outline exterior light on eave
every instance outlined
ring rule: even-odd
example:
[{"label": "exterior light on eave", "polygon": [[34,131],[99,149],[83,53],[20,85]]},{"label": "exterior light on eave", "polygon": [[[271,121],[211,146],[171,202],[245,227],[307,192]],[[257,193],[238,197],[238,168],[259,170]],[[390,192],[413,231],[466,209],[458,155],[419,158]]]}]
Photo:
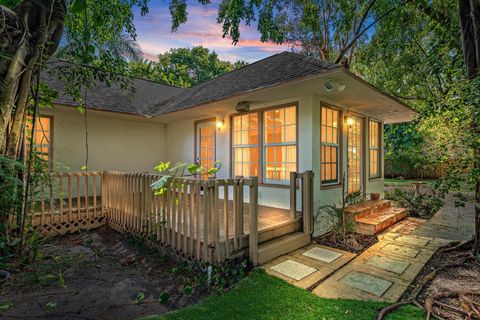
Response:
[{"label": "exterior light on eave", "polygon": [[354,119],[351,117],[347,117],[346,122],[349,128],[350,128],[352,127],[354,123]]},{"label": "exterior light on eave", "polygon": [[219,130],[224,127],[224,123],[225,124],[223,119],[220,119],[216,121],[216,126]]}]

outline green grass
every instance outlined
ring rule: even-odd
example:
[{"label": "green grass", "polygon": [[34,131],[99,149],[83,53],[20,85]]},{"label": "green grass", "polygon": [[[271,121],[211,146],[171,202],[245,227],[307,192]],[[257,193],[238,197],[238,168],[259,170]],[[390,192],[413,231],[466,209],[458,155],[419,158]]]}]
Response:
[{"label": "green grass", "polygon": [[420,181],[425,183],[426,184],[422,186],[429,186],[433,187],[436,181],[435,179],[414,180],[404,179],[391,179],[385,178],[384,181],[385,186],[400,187],[410,187],[414,188],[413,183],[416,182]]},{"label": "green grass", "polygon": [[[245,278],[233,289],[223,295],[210,296],[199,304],[182,309],[160,316],[151,316],[144,319],[159,320],[185,319],[194,320],[205,319],[212,320],[217,319],[221,320],[230,319],[272,319],[311,320],[344,319],[361,320],[366,319],[370,320],[374,318],[379,310],[386,305],[385,303],[345,300],[337,300],[320,298],[304,290],[289,284],[277,278],[268,275],[262,271],[254,271],[251,275]],[[386,318],[390,320],[419,319],[426,319],[423,310],[410,306],[404,306]]]}]

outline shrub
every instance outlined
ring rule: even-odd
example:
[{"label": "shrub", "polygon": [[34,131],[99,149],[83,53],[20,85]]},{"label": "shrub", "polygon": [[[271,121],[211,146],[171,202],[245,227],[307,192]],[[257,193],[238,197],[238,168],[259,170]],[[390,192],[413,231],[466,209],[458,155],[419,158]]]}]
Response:
[{"label": "shrub", "polygon": [[439,211],[439,210],[444,204],[443,197],[434,190],[429,193],[421,194],[415,197],[415,192],[412,190],[407,190],[396,188],[390,192],[386,192],[385,198],[392,200],[399,206],[407,209],[409,216],[421,218],[429,218]]}]

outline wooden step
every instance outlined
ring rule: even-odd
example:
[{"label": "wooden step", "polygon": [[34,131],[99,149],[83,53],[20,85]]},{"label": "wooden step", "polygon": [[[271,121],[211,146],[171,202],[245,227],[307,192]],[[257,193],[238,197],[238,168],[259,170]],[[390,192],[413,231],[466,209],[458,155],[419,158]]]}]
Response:
[{"label": "wooden step", "polygon": [[295,232],[269,241],[264,243],[260,244],[258,250],[258,262],[260,265],[270,261],[282,255],[290,252],[305,246],[310,243],[310,234],[306,234],[302,232]]},{"label": "wooden step", "polygon": [[302,219],[298,218],[294,219],[291,219],[287,221],[272,226],[264,229],[259,230],[258,239],[259,244],[263,243],[282,236],[296,232],[301,230],[302,226]]},{"label": "wooden step", "polygon": [[355,204],[350,205],[345,208],[345,213],[347,221],[353,221],[358,218],[362,218],[371,214],[379,212],[391,207],[391,200],[378,199],[380,200],[371,200],[365,201]]},{"label": "wooden step", "polygon": [[354,228],[356,232],[363,234],[372,235],[376,234],[388,228],[397,222],[403,219],[408,215],[407,210],[403,208],[393,207],[389,207],[387,208],[370,214],[362,217],[355,217],[355,223]]}]

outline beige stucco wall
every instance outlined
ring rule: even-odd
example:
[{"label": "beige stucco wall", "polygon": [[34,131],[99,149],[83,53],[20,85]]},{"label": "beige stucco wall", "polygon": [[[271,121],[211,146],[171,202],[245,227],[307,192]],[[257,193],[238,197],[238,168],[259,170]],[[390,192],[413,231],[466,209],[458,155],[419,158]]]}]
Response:
[{"label": "beige stucco wall", "polygon": [[[88,171],[103,170],[113,170],[137,172],[153,171],[154,166],[165,159],[165,125],[145,118],[121,115],[109,112],[100,112],[89,109],[87,116],[89,150]],[[85,162],[85,133],[84,116],[73,107],[56,106],[52,109],[42,110],[43,114],[53,115],[54,152],[53,156],[55,169],[59,171],[80,171]]]}]

